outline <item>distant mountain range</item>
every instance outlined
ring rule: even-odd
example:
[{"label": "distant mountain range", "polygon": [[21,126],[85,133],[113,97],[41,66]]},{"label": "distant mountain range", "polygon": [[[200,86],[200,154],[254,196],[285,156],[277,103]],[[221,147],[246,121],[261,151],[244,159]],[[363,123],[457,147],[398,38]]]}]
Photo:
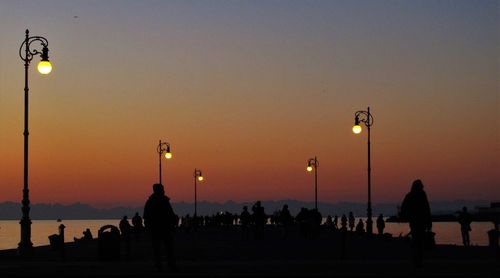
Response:
[{"label": "distant mountain range", "polygon": [[[57,204],[31,204],[30,218],[34,220],[71,219],[118,219],[125,215],[131,218],[137,211],[142,216],[143,207],[116,207],[107,209],[95,208],[87,204],[77,203],[67,205]],[[355,216],[366,216],[366,203],[347,202],[333,203],[327,203],[319,202],[318,207],[323,216],[330,215],[337,215],[348,214],[351,210]],[[240,202],[228,201],[224,203],[208,202],[198,202],[197,207],[199,215],[211,215],[223,211],[240,214],[243,206],[247,206],[250,210],[254,202]],[[449,201],[431,202],[431,209],[434,214],[442,214],[453,213],[459,210],[464,206],[468,207],[470,211],[479,206],[489,206],[490,201],[480,200],[473,201],[461,200]],[[294,215],[298,213],[301,207],[314,208],[314,202],[306,202],[294,200],[280,200],[276,201],[261,201],[268,215],[282,208],[284,204],[288,204],[290,212]],[[17,220],[21,218],[21,203],[5,202],[0,204],[0,220]],[[387,216],[396,215],[398,204],[394,203],[385,203],[383,204],[373,204],[373,215],[377,216],[381,213]],[[175,212],[180,216],[188,214],[192,215],[194,208],[193,203],[179,202],[181,203],[172,203]]]}]

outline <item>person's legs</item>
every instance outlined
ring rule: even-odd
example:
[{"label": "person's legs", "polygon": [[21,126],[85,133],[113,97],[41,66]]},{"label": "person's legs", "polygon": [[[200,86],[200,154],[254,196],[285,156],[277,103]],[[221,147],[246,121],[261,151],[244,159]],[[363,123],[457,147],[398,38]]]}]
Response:
[{"label": "person's legs", "polygon": [[469,238],[469,234],[467,230],[463,229],[461,229],[461,232],[463,244],[465,246],[469,246],[470,244]]},{"label": "person's legs", "polygon": [[156,267],[160,270],[162,269],[161,258],[161,241],[159,236],[157,235],[152,235],[152,243],[154,259]]},{"label": "person's legs", "polygon": [[173,235],[171,233],[164,238],[164,242],[167,255],[167,262],[171,270],[178,270],[176,262],[174,247],[173,239]]},{"label": "person's legs", "polygon": [[424,242],[425,231],[420,229],[414,229],[411,231],[412,239],[412,247],[413,257],[414,263],[416,267],[422,267],[423,260],[423,256]]}]

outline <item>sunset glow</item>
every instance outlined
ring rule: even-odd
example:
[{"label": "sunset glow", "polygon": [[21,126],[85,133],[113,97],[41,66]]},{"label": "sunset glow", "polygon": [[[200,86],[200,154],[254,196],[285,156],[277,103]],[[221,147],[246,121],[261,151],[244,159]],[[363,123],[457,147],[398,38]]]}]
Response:
[{"label": "sunset glow", "polygon": [[[371,134],[372,199],[374,203],[401,201],[415,179],[421,179],[431,200],[477,199],[500,199],[499,39],[498,1],[207,1],[0,1],[0,60],[0,201],[21,201],[23,178],[23,106],[24,66],[18,54],[26,29],[50,40],[50,59],[56,69],[42,78],[35,67],[40,58],[35,57],[30,68],[29,164],[30,198],[32,203],[87,203],[100,207],[119,205],[143,205],[158,179],[158,159],[163,159],[162,179],[171,202],[193,202],[193,167],[200,165],[210,178],[197,190],[204,200],[216,202],[295,199],[312,202],[311,175],[303,170],[312,153],[320,158],[318,202],[366,202],[366,132],[359,136],[363,122],[354,127],[354,113],[369,106],[376,118]],[[169,150],[159,155],[158,140],[166,138],[171,142],[175,158]],[[50,72],[48,61],[41,63],[46,73]],[[486,119],[490,128],[483,128]]]}]

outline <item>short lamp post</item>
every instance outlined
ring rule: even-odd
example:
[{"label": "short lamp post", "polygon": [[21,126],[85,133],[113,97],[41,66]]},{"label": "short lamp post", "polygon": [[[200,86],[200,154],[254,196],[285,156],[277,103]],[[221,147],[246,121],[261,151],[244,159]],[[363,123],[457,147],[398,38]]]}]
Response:
[{"label": "short lamp post", "polygon": [[195,167],[193,175],[194,179],[194,217],[198,216],[197,215],[197,181],[201,181],[200,182],[204,180],[204,178],[200,169],[196,169]]},{"label": "short lamp post", "polygon": [[[31,225],[32,223],[29,216],[30,206],[28,180],[28,138],[29,134],[28,127],[28,99],[29,95],[28,76],[28,70],[30,63],[35,56],[39,55],[42,58],[37,67],[39,72],[45,75],[50,73],[52,69],[52,66],[48,58],[48,41],[46,38],[39,36],[29,36],[29,30],[26,30],[25,34],[25,38],[20,47],[19,52],[20,57],[24,63],[25,70],[24,105],[24,130],[23,134],[24,138],[24,180],[22,206],[22,219],[20,220],[21,232],[21,238],[18,247],[19,254],[22,255],[28,254],[32,249],[33,245],[31,241]],[[32,44],[36,42],[42,46],[41,51],[35,48]]]},{"label": "short lamp post", "polygon": [[160,139],[157,149],[157,151],[159,155],[159,183],[162,184],[162,163],[161,165],[162,159],[162,158],[163,153],[166,159],[170,159],[172,158],[172,154],[170,150],[170,144],[167,142],[162,142]]},{"label": "short lamp post", "polygon": [[309,173],[310,172],[314,169],[315,183],[315,207],[316,211],[318,209],[317,204],[317,198],[318,194],[317,185],[317,168],[319,165],[319,163],[316,156],[314,158],[310,158],[308,161],[308,163],[306,169]]},{"label": "short lamp post", "polygon": [[354,125],[352,129],[355,134],[359,134],[362,130],[361,123],[364,123],[367,128],[367,135],[368,139],[367,143],[368,155],[368,166],[367,170],[368,176],[368,192],[367,215],[367,219],[366,223],[368,236],[373,234],[372,208],[371,197],[371,144],[370,131],[373,124],[373,117],[370,111],[370,107],[368,107],[366,111],[359,111],[355,112],[355,121]]}]

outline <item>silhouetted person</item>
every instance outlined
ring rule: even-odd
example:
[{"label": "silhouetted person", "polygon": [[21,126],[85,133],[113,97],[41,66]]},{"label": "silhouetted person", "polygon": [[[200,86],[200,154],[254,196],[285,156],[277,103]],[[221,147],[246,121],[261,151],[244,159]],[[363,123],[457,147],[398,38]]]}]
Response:
[{"label": "silhouetted person", "polygon": [[83,236],[84,235],[82,239],[87,240],[92,240],[93,238],[93,236],[89,228],[88,228],[83,232]]},{"label": "silhouetted person", "polygon": [[293,218],[288,208],[288,204],[284,204],[282,209],[279,214],[279,222],[283,227],[283,237],[286,238],[288,237],[289,231],[290,226],[293,224]]},{"label": "silhouetted person", "polygon": [[385,227],[385,222],[383,216],[383,214],[380,214],[377,219],[376,223],[377,225],[378,233],[379,235],[383,235]]},{"label": "silhouetted person", "polygon": [[333,226],[336,231],[338,228],[338,217],[336,214],[333,219]]},{"label": "silhouetted person", "polygon": [[128,236],[130,233],[132,229],[132,226],[129,224],[127,216],[123,216],[123,217],[119,223],[119,225],[120,231],[123,236]]},{"label": "silhouetted person", "polygon": [[89,241],[93,239],[93,236],[89,228],[88,228],[84,231],[83,232],[83,236],[82,238],[78,238],[74,237],[74,240],[75,242],[80,241]]},{"label": "silhouetted person", "polygon": [[244,240],[249,239],[249,227],[251,223],[251,216],[249,212],[248,211],[248,207],[244,205],[242,213],[240,215],[240,223],[242,234],[242,239]]},{"label": "silhouetted person", "polygon": [[189,234],[191,230],[192,226],[192,219],[190,215],[191,214],[187,214],[186,216],[181,218],[181,226],[185,233]]},{"label": "silhouetted person", "polygon": [[263,237],[263,232],[265,225],[267,222],[267,216],[265,213],[264,209],[261,205],[261,201],[258,201],[253,205],[252,210],[253,213],[252,216],[255,227],[255,234],[257,239],[262,239]]},{"label": "silhouetted person", "polygon": [[136,213],[132,219],[132,224],[135,237],[136,241],[138,241],[143,230],[143,220],[141,216],[140,216],[138,212],[136,212]]},{"label": "silhouetted person", "polygon": [[363,219],[359,219],[358,224],[356,226],[355,232],[358,236],[362,236],[363,235],[365,231],[364,226],[364,224],[362,220]]},{"label": "silhouetted person", "polygon": [[123,239],[125,243],[126,257],[128,258],[130,255],[130,238],[132,230],[132,226],[129,224],[127,216],[123,216],[122,220],[119,223],[119,228]]},{"label": "silhouetted person", "polygon": [[408,221],[411,230],[412,240],[413,257],[416,267],[422,267],[424,243],[426,232],[431,230],[432,226],[431,213],[429,204],[426,193],[423,189],[423,183],[419,180],[415,180],[412,185],[411,191],[406,195],[401,206],[401,214],[402,218]]},{"label": "silhouetted person", "polygon": [[347,218],[345,214],[343,214],[341,218],[341,230],[343,231],[347,231],[347,222],[348,222]]},{"label": "silhouetted person", "polygon": [[293,222],[293,217],[292,217],[287,204],[284,204],[282,209],[280,212],[279,217],[279,221],[285,226],[291,225]]},{"label": "silhouetted person", "polygon": [[500,219],[494,219],[493,222],[494,228],[490,230],[487,232],[489,240],[489,246],[495,249],[495,251],[497,259],[500,259],[500,249],[499,244],[500,232],[499,227]]},{"label": "silhouetted person", "polygon": [[470,246],[470,241],[469,232],[471,231],[471,227],[472,217],[467,211],[467,207],[464,206],[458,216],[458,223],[460,224],[461,228],[461,233],[464,246]]},{"label": "silhouetted person", "polygon": [[309,228],[310,230],[309,223],[309,218],[308,213],[309,215],[308,209],[304,207],[302,207],[298,214],[296,216],[296,220],[299,226],[299,233],[302,237],[306,238],[309,237]]},{"label": "silhouetted person", "polygon": [[355,219],[352,212],[349,212],[349,219],[348,217],[349,227],[350,231],[353,231],[355,226]]},{"label": "silhouetted person", "polygon": [[330,228],[333,226],[333,219],[331,215],[328,215],[327,217],[324,225]]},{"label": "silhouetted person", "polygon": [[166,250],[169,268],[174,271],[178,270],[175,259],[173,241],[175,229],[177,224],[178,218],[175,214],[169,201],[170,199],[165,194],[163,184],[153,184],[153,193],[149,198],[145,204],[143,217],[146,229],[151,232],[154,256],[156,265],[159,270],[162,270],[161,257],[161,245],[163,244]]}]

